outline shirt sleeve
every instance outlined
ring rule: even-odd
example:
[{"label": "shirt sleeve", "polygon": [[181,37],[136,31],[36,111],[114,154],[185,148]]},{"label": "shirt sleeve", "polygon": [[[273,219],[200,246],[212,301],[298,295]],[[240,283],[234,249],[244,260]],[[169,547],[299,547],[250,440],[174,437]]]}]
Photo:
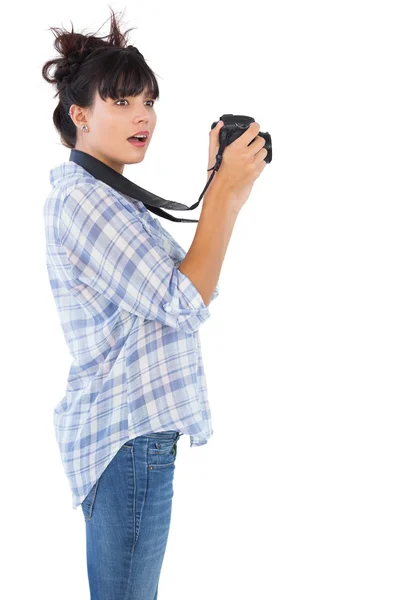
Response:
[{"label": "shirt sleeve", "polygon": [[[60,209],[59,238],[78,279],[88,285],[122,309],[148,320],[153,320],[188,333],[194,333],[210,316],[209,308],[205,304],[201,295],[188,276],[181,272],[172,259],[147,231],[139,217],[129,211],[118,199],[103,188],[88,182],[76,185],[63,199]],[[217,285],[212,300],[220,293]]]}]

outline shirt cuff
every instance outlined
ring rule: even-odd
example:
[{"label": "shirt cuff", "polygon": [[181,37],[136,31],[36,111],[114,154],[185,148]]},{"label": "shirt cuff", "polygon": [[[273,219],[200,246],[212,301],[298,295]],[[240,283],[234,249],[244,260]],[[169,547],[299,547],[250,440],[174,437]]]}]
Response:
[{"label": "shirt cuff", "polygon": [[163,305],[164,310],[176,318],[176,327],[183,330],[188,333],[192,333],[198,329],[211,315],[208,306],[206,306],[201,295],[189,277],[175,266],[177,288],[180,293],[172,295],[171,301]]}]

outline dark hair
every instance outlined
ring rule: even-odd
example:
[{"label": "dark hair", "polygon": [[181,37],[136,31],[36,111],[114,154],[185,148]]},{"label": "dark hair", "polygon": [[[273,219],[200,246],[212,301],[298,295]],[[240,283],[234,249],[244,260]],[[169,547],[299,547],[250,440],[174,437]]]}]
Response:
[{"label": "dark hair", "polygon": [[[63,56],[47,61],[42,68],[42,75],[47,82],[58,85],[55,96],[59,95],[59,102],[53,113],[53,122],[61,137],[62,144],[70,149],[76,146],[77,129],[68,112],[72,103],[89,110],[93,107],[97,90],[103,100],[109,97],[114,100],[129,96],[137,96],[147,89],[151,98],[155,100],[159,99],[159,88],[155,74],[147,64],[142,54],[133,45],[127,45],[127,34],[133,27],[122,33],[119,28],[112,8],[110,32],[108,36],[98,37],[76,33],[71,22],[71,32],[55,27],[49,27],[55,37],[54,47]],[[55,65],[54,77],[49,77],[49,70]]]}]

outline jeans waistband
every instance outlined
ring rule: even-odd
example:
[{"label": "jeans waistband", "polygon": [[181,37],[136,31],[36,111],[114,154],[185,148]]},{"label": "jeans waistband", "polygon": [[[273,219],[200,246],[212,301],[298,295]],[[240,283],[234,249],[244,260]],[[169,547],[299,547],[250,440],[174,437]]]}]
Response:
[{"label": "jeans waistband", "polygon": [[169,439],[177,439],[183,435],[183,433],[173,430],[167,430],[169,431],[153,432],[148,434],[144,434],[144,437],[156,438]]}]

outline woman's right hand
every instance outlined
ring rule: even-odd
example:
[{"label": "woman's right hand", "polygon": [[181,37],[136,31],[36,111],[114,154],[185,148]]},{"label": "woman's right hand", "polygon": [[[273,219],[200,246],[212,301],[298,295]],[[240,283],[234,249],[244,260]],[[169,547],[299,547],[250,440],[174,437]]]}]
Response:
[{"label": "woman's right hand", "polygon": [[[264,169],[267,164],[264,159],[268,152],[264,147],[266,140],[262,137],[257,135],[260,129],[260,125],[254,121],[243,134],[233,142],[226,147],[222,156],[222,161],[219,169],[215,175],[232,193],[232,209],[237,213],[244,204],[249,196],[255,181]],[[219,128],[217,134],[219,135]]]}]

